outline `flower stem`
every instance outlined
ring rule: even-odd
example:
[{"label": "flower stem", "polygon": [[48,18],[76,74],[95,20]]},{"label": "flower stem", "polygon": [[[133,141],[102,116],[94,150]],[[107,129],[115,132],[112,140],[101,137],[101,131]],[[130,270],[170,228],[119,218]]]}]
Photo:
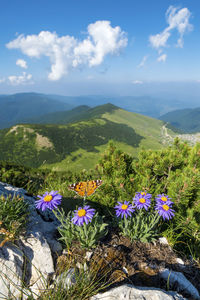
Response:
[{"label": "flower stem", "polygon": [[87,226],[85,222],[84,221],[83,228],[86,241],[87,246],[88,244],[88,236],[87,227],[85,226]]}]

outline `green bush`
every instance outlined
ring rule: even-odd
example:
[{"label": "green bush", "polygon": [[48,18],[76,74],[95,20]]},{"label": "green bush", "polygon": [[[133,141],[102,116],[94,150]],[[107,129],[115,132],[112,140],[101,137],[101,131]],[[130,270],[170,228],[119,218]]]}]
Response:
[{"label": "green bush", "polygon": [[6,241],[14,241],[25,228],[26,222],[27,222],[28,210],[28,206],[27,202],[24,201],[24,199],[18,196],[9,196],[5,197],[4,195],[0,196],[0,243],[1,241],[0,247],[2,247]]},{"label": "green bush", "polygon": [[[99,163],[98,168],[102,176],[103,184],[96,194],[92,198],[92,200],[102,204],[106,207],[113,207],[119,201],[131,201],[137,191],[145,190],[153,195],[153,199],[157,194],[164,193],[170,196],[174,204],[174,208],[176,212],[175,218],[171,221],[169,226],[163,225],[162,229],[163,233],[167,235],[173,231],[173,239],[171,236],[171,243],[177,245],[183,242],[187,247],[187,249],[191,248],[189,244],[192,244],[194,249],[200,253],[200,244],[199,240],[200,232],[200,144],[196,144],[193,148],[186,143],[182,143],[179,139],[175,139],[174,144],[166,149],[154,151],[150,150],[141,150],[137,160],[118,150],[111,142],[103,158]],[[175,240],[175,235],[179,237]]]}]

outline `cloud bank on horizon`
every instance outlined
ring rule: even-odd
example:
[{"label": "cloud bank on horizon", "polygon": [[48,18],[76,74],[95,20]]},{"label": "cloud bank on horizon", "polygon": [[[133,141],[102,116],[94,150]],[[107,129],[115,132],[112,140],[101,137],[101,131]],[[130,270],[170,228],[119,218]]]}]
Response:
[{"label": "cloud bank on horizon", "polygon": [[51,64],[51,71],[48,75],[49,80],[55,81],[60,79],[70,71],[70,69],[78,67],[80,65],[87,65],[90,67],[100,65],[103,61],[106,55],[111,54],[118,54],[122,48],[126,47],[128,39],[127,39],[125,31],[124,33],[119,26],[113,27],[110,25],[110,21],[98,21],[88,26],[88,36],[82,41],[80,41],[74,37],[68,35],[59,37],[56,32],[42,31],[37,35],[20,35],[14,40],[10,42],[6,45],[8,49],[20,49],[22,53],[32,58],[40,58],[41,56],[45,56],[49,57]]}]

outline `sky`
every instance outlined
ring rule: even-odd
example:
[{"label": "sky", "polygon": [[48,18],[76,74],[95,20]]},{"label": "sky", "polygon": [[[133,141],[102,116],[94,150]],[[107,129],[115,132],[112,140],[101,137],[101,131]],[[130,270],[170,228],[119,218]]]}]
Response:
[{"label": "sky", "polygon": [[18,92],[37,92],[66,95],[100,94],[105,95],[143,95],[148,94],[158,96],[185,97],[189,100],[189,96],[198,99],[200,94],[200,0],[142,0],[138,1],[132,0],[29,0],[1,0],[0,7],[0,94],[10,94]]}]

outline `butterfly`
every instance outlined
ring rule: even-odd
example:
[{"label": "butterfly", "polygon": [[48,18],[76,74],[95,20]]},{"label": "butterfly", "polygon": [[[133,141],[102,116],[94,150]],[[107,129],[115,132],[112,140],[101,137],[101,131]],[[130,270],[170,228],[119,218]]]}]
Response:
[{"label": "butterfly", "polygon": [[92,181],[82,182],[75,183],[68,186],[69,189],[75,191],[78,195],[82,197],[86,197],[92,195],[96,190],[102,183],[102,180],[90,180]]}]

